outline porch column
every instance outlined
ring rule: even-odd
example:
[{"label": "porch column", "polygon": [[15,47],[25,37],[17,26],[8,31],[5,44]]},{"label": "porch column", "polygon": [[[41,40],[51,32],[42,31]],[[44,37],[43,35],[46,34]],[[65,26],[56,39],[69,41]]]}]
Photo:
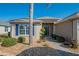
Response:
[{"label": "porch column", "polygon": [[76,21],[76,28],[77,26],[76,31],[76,36],[77,34],[76,38],[77,36],[77,42],[79,46],[79,19],[77,20]]},{"label": "porch column", "polygon": [[[74,40],[77,40],[78,39],[77,36],[78,36],[77,31],[77,20],[76,20],[74,21],[73,22],[73,34],[72,37],[73,35],[72,39]],[[78,41],[79,43],[79,40]]]},{"label": "porch column", "polygon": [[53,34],[57,34],[55,32],[55,25],[53,25]]},{"label": "porch column", "polygon": [[52,33],[53,35],[53,24],[51,24],[53,23],[49,24],[49,35],[50,37]]}]

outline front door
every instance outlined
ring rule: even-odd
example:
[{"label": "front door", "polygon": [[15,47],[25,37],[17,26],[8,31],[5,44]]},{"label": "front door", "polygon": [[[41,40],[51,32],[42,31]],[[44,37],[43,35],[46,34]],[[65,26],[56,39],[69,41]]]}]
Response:
[{"label": "front door", "polygon": [[53,34],[53,25],[49,24],[43,24],[43,28],[44,27],[46,31],[45,35],[47,36],[51,36],[49,35]]},{"label": "front door", "polygon": [[49,34],[49,26],[46,24],[44,24],[43,27],[45,30],[46,31],[45,34],[47,37]]},{"label": "front door", "polygon": [[49,26],[48,25],[44,27],[46,31],[45,34],[45,35],[49,35]]}]

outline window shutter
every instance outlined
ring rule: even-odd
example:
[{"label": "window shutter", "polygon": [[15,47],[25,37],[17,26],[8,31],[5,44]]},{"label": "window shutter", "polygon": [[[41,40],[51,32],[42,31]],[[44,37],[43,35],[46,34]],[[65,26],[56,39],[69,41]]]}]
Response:
[{"label": "window shutter", "polygon": [[33,36],[34,34],[34,23],[33,25]]},{"label": "window shutter", "polygon": [[16,36],[18,36],[18,24],[16,24]]}]

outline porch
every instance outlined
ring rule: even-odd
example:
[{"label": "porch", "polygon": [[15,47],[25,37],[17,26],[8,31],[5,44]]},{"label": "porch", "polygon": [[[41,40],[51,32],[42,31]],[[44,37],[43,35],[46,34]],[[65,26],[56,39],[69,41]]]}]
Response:
[{"label": "porch", "polygon": [[53,33],[53,23],[43,23],[42,26],[46,31],[45,35],[47,36],[51,36]]}]

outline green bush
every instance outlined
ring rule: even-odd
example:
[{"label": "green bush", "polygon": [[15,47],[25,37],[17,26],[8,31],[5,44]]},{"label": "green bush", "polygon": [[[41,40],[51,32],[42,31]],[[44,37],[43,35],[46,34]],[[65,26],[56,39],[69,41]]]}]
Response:
[{"label": "green bush", "polygon": [[42,27],[41,31],[40,35],[41,34],[40,38],[43,39],[44,39],[46,31],[44,27],[43,29]]},{"label": "green bush", "polygon": [[61,36],[54,34],[52,34],[51,37],[55,39],[53,40],[56,40],[58,42],[64,42],[65,40],[65,38]]},{"label": "green bush", "polygon": [[59,42],[64,42],[65,41],[64,37],[58,36],[57,35],[56,40]]},{"label": "green bush", "polygon": [[0,37],[5,38],[9,38],[9,36],[4,34],[2,35],[0,35]]},{"label": "green bush", "polygon": [[12,46],[16,44],[16,39],[12,38],[6,38],[8,39],[4,39],[2,43],[2,47],[3,46],[7,47]]},{"label": "green bush", "polygon": [[0,42],[3,42],[3,38],[0,38]]},{"label": "green bush", "polygon": [[25,38],[21,36],[21,37],[18,38],[18,42],[20,43],[23,43]]},{"label": "green bush", "polygon": [[59,35],[53,34],[50,36],[56,40],[56,36],[57,38],[58,36]]}]

